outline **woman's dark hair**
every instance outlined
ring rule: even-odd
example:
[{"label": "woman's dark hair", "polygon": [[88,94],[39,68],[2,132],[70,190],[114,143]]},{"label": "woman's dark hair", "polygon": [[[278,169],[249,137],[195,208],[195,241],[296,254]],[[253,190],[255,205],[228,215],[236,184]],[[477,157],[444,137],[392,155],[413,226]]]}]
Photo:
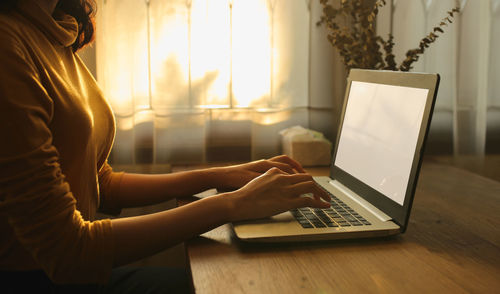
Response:
[{"label": "woman's dark hair", "polygon": [[[72,46],[73,52],[75,52],[83,47],[93,41],[94,35],[94,27],[95,5],[94,0],[59,0],[56,8],[74,17],[78,23],[78,36]],[[0,0],[0,12],[8,12],[15,8],[19,0]]]}]

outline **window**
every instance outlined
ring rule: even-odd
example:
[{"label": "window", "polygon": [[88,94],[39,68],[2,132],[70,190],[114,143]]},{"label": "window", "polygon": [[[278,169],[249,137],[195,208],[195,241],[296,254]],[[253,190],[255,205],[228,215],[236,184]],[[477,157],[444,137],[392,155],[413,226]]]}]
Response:
[{"label": "window", "polygon": [[279,153],[279,130],[297,124],[309,127],[321,118],[319,130],[331,135],[334,100],[331,79],[333,68],[331,54],[333,50],[327,43],[323,30],[314,24],[319,17],[319,4],[302,0],[103,0],[99,4],[97,42],[98,79],[116,115],[117,129],[113,159],[120,162],[191,162],[211,160],[232,160],[268,157]]}]

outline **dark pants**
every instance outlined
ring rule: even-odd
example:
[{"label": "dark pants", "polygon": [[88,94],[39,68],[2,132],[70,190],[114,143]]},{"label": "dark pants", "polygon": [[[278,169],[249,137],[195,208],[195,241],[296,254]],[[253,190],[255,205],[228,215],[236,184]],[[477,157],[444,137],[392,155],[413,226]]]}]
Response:
[{"label": "dark pants", "polygon": [[0,293],[69,293],[131,293],[139,293],[143,294],[154,293],[190,293],[190,285],[189,278],[185,270],[165,267],[122,267],[113,269],[110,281],[104,285],[91,284],[79,285],[59,285],[53,284],[43,271],[13,272],[0,271]]}]

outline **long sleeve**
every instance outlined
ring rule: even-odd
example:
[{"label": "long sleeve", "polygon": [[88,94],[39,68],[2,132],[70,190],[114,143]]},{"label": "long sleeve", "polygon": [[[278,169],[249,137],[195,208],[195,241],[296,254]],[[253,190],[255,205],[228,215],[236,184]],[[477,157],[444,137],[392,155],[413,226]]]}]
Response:
[{"label": "long sleeve", "polygon": [[[37,60],[33,60],[34,53],[27,50],[44,50],[39,48],[29,49],[15,33],[0,25],[0,141],[0,216],[8,221],[9,233],[2,232],[2,238],[14,238],[15,242],[31,255],[36,264],[46,272],[53,281],[63,283],[73,283],[106,282],[110,275],[113,259],[113,239],[111,222],[107,220],[90,222],[84,220],[77,206],[77,201],[70,185],[63,171],[63,161],[67,171],[76,174],[66,150],[63,160],[55,142],[64,149],[71,150],[74,139],[65,135],[64,128],[72,128],[76,121],[81,128],[67,131],[85,138],[84,150],[91,150],[75,156],[94,158],[91,137],[84,134],[93,134],[87,128],[96,122],[88,120],[87,113],[76,107],[68,116],[74,118],[66,127],[61,120],[61,105],[65,106],[67,96],[59,92],[58,86],[48,87],[56,82],[43,75]],[[80,176],[75,182],[82,180],[96,187],[96,163],[89,167],[81,167]],[[85,194],[93,194],[92,189],[79,187],[79,195],[82,199],[93,198]],[[22,250],[16,247],[10,252]],[[71,78],[62,80],[69,83]],[[95,178],[92,184],[92,172]],[[1,256],[2,260],[10,257]],[[82,204],[83,208],[87,210],[87,206]],[[10,264],[3,260],[2,264]],[[75,90],[69,85],[69,90]]]},{"label": "long sleeve", "polygon": [[100,202],[100,210],[105,213],[113,215],[117,215],[121,213],[121,208],[116,205],[116,199],[120,192],[120,185],[124,172],[114,172],[108,162],[106,161],[99,172],[99,180]]}]

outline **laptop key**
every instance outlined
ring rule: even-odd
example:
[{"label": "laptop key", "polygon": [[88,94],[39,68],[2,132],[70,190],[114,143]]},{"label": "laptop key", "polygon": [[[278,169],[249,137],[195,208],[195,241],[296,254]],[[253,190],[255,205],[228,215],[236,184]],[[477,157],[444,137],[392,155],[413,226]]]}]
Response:
[{"label": "laptop key", "polygon": [[331,202],[332,206],[326,209],[312,208],[305,207],[291,210],[290,211],[295,218],[303,228],[310,228],[317,227],[315,228],[336,227],[340,226],[343,227],[353,226],[372,225],[370,223],[349,206],[337,198],[332,197]]},{"label": "laptop key", "polygon": [[309,223],[300,223],[303,228],[313,228],[314,226],[308,222]]},{"label": "laptop key", "polygon": [[315,216],[313,217],[307,217],[308,220],[312,222],[322,222]]},{"label": "laptop key", "polygon": [[322,211],[322,210],[319,210],[315,211],[315,214],[319,216],[326,216],[325,212]]},{"label": "laptop key", "polygon": [[352,216],[344,216],[345,219],[350,222],[357,222],[357,219]]},{"label": "laptop key", "polygon": [[315,227],[319,228],[323,228],[327,226],[321,222],[315,223],[317,222],[313,223]]},{"label": "laptop key", "polygon": [[322,219],[323,222],[328,225],[330,223],[331,223],[333,222],[329,219]]},{"label": "laptop key", "polygon": [[329,219],[328,215],[324,213],[317,213],[317,216],[321,219]]},{"label": "laptop key", "polygon": [[326,219],[330,219],[330,215],[329,217],[330,214],[322,213],[324,214],[320,215],[321,217]]}]

